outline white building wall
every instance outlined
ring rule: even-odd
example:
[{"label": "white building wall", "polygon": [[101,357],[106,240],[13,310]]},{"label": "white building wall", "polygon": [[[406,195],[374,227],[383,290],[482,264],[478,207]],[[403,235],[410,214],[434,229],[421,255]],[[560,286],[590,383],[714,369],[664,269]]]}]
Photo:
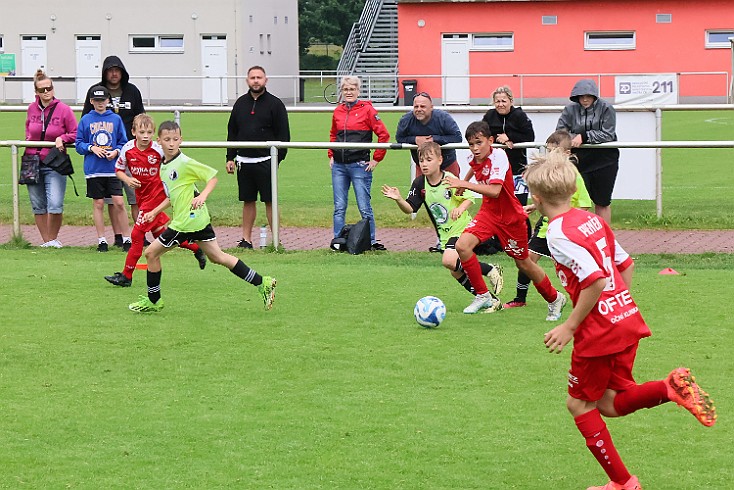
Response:
[{"label": "white building wall", "polygon": [[[57,96],[65,101],[76,102],[76,61],[75,44],[77,35],[100,35],[102,60],[109,55],[119,55],[147,103],[184,102],[198,104],[202,97],[201,70],[201,37],[207,35],[226,36],[228,82],[227,87],[228,105],[248,89],[243,77],[250,65],[263,65],[271,79],[268,89],[288,102],[298,95],[292,91],[298,75],[298,25],[297,0],[272,0],[265,2],[253,0],[178,0],[174,2],[153,0],[133,0],[105,3],[98,0],[45,0],[41,2],[18,2],[11,8],[4,8],[0,19],[0,35],[3,39],[4,53],[16,54],[16,70],[18,75],[24,72],[21,56],[21,37],[31,35],[46,36],[47,65],[46,72],[56,80]],[[181,53],[131,52],[130,35],[158,36],[165,35],[183,36],[184,46]],[[11,78],[0,79],[0,101],[17,102],[21,100],[21,84]],[[88,88],[94,81],[84,80],[78,82]],[[155,77],[175,77],[161,80]],[[30,67],[30,73],[38,67]]]}]

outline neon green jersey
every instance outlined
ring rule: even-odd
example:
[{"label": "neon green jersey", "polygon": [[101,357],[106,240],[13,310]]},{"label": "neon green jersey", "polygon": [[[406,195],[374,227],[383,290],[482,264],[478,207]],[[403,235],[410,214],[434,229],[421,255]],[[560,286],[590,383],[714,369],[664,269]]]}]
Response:
[{"label": "neon green jersey", "polygon": [[191,209],[191,203],[193,199],[199,192],[196,186],[197,182],[207,182],[216,176],[218,171],[180,153],[174,160],[162,164],[160,175],[167,195],[171,202],[172,220],[169,224],[169,228],[181,232],[193,232],[203,230],[211,221],[206,204],[197,209]]}]

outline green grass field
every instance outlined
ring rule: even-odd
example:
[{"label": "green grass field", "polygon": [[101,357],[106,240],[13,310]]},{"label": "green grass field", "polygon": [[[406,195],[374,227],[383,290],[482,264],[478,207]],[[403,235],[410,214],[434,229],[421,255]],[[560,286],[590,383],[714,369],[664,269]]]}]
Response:
[{"label": "green grass field", "polygon": [[[472,298],[441,269],[435,256],[427,253],[368,253],[357,257],[325,252],[247,253],[241,257],[258,270],[280,278],[275,309],[265,313],[254,289],[217,265],[200,272],[188,252],[175,251],[165,256],[162,291],[167,307],[158,315],[139,315],[127,311],[127,305],[145,290],[145,276],[137,272],[132,289],[114,288],[101,277],[121,268],[123,253],[97,254],[90,249],[5,249],[0,252],[3,279],[1,319],[2,329],[0,488],[25,488],[472,489],[577,489],[607,481],[586,448],[564,406],[569,352],[550,356],[543,347],[545,305],[533,291],[527,308],[466,317],[460,311]],[[724,302],[734,294],[734,257],[725,255],[690,256],[643,256],[638,259],[633,293],[655,335],[642,343],[635,371],[639,381],[661,378],[677,365],[689,365],[717,402],[721,419],[714,428],[701,427],[691,415],[670,404],[607,422],[619,451],[647,489],[729,489],[734,478],[729,447],[734,434],[730,415],[734,401],[731,361],[734,336]],[[428,293],[440,296],[448,306],[448,317],[437,330],[420,329],[411,316],[415,300]],[[660,277],[656,272],[670,265],[685,275]],[[508,258],[493,256],[509,270]]]},{"label": "green grass field", "polygon": [[[664,149],[663,154],[663,218],[657,219],[654,201],[614,201],[613,224],[614,228],[734,229],[734,215],[726,204],[726,196],[734,195],[734,173],[730,162],[734,161],[734,149]],[[281,199],[282,223],[287,226],[331,226],[333,207],[330,174],[325,150],[291,150],[288,157],[281,166],[280,195]],[[419,213],[419,219],[411,221],[389,200],[381,197],[379,190],[383,183],[400,186],[407,193],[409,176],[406,152],[390,151],[375,173],[373,185],[373,206],[379,227],[430,227],[425,213]],[[704,111],[700,112],[664,112],[662,137],[666,140],[731,140],[734,116],[730,111]],[[192,156],[221,170],[220,181],[209,202],[215,226],[238,226],[241,219],[241,205],[237,200],[236,179],[224,173],[224,149],[192,149],[185,150]],[[225,140],[228,114],[208,114],[184,113],[181,120],[185,139],[192,142]],[[293,141],[328,141],[331,115],[295,113],[290,115]],[[92,225],[90,201],[85,198],[81,156],[74,158],[81,197],[75,197],[70,187],[67,192],[64,223]],[[12,218],[9,148],[0,148],[0,222],[9,222]],[[0,139],[22,139],[25,114],[0,112]],[[33,223],[26,191],[20,188],[22,222]],[[400,113],[384,113],[383,120],[392,133],[399,119]],[[355,221],[359,215],[354,204],[349,206],[347,221]],[[167,114],[153,114],[158,122],[171,116]],[[259,224],[264,224],[264,212],[259,212]]]}]

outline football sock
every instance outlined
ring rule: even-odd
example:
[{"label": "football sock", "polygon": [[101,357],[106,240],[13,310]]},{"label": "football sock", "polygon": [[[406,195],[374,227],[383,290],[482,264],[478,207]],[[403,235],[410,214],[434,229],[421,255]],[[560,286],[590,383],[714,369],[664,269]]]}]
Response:
[{"label": "football sock", "polygon": [[98,244],[105,243],[107,243],[106,239],[107,238],[103,236],[98,238]]},{"label": "football sock", "polygon": [[133,274],[137,263],[142,255],[144,244],[144,232],[134,226],[132,232],[132,243],[126,257],[124,268],[122,272],[126,278],[132,280]]},{"label": "football sock", "polygon": [[123,239],[122,234],[115,234],[114,237],[114,244],[121,244],[123,243]]},{"label": "football sock", "polygon": [[199,245],[194,242],[184,241],[184,242],[180,244],[180,248],[188,249],[189,250],[194,253],[195,253],[200,249]]},{"label": "football sock", "polygon": [[595,409],[579,416],[574,419],[578,429],[586,440],[587,447],[597,460],[611,480],[617,483],[622,484],[626,483],[631,476],[621,459],[614,445],[605,423],[601,417],[598,409]]},{"label": "football sock", "polygon": [[535,283],[534,285],[546,302],[550,303],[556,300],[558,296],[558,292],[552,285],[550,280],[546,274],[543,279],[540,283]]},{"label": "football sock", "polygon": [[659,380],[645,383],[617,393],[613,402],[615,411],[621,416],[627,415],[643,408],[652,408],[669,401],[667,393],[667,388],[664,381]]},{"label": "football sock", "polygon": [[529,285],[531,281],[529,277],[521,271],[518,271],[518,274],[516,288],[516,299],[522,302],[526,302]]},{"label": "football sock", "polygon": [[462,261],[461,264],[471,283],[474,288],[476,294],[483,294],[488,292],[488,289],[484,280],[484,277],[476,254],[474,254],[466,261]]},{"label": "football sock", "polygon": [[459,284],[464,287],[467,291],[473,294],[475,294],[474,289],[471,284],[466,273],[465,272],[462,276],[456,279]]},{"label": "football sock", "polygon": [[160,283],[162,274],[162,270],[157,272],[152,272],[148,270],[147,273],[147,279],[148,297],[152,303],[157,303],[161,297],[160,288]]},{"label": "football sock", "polygon": [[489,264],[481,262],[479,262],[482,273],[482,275],[486,275],[485,276],[493,269],[493,266]]},{"label": "football sock", "polygon": [[254,285],[254,286],[258,286],[262,284],[262,277],[256,272],[245,264],[239,259],[237,263],[231,270],[231,272],[242,279]]}]

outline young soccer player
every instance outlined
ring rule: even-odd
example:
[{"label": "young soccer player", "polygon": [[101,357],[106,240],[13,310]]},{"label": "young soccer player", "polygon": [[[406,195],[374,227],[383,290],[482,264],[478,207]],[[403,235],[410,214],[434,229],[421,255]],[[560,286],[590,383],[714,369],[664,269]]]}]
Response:
[{"label": "young soccer player", "polygon": [[111,197],[113,206],[110,218],[118,221],[123,235],[123,250],[128,251],[131,245],[128,220],[122,197],[122,184],[115,174],[115,162],[123,145],[128,141],[123,122],[119,116],[107,108],[110,97],[108,90],[102,86],[95,86],[90,91],[91,95],[90,100],[94,109],[82,117],[78,126],[75,147],[77,152],[84,157],[84,170],[87,186],[87,197],[93,199],[93,219],[98,237],[98,252],[108,252],[108,244],[105,236],[104,211],[104,197]]},{"label": "young soccer player", "polygon": [[[152,222],[160,212],[171,205],[173,217],[167,229],[146,249],[148,295],[129,305],[129,309],[136,312],[159,312],[164,306],[160,290],[161,274],[161,256],[173,247],[187,240],[198,243],[210,261],[227,267],[233,274],[257,287],[267,310],[271,309],[274,301],[276,282],[275,278],[260,275],[237,258],[222,251],[217,242],[206,204],[207,199],[217,184],[216,170],[190,158],[180,152],[180,147],[182,140],[180,127],[175,121],[165,121],[160,126],[158,132],[158,142],[162,147],[164,159],[161,169],[161,176],[168,198],[151,211],[144,214],[143,218],[144,222]],[[204,189],[199,192],[195,185],[199,181],[206,183]]]},{"label": "young soccer player", "polygon": [[[528,218],[515,194],[514,180],[508,159],[503,149],[492,149],[493,138],[486,122],[478,120],[467,127],[465,136],[474,157],[464,180],[449,176],[444,179],[450,188],[467,189],[483,195],[483,200],[480,210],[458,239],[456,247],[463,268],[476,292],[475,300],[463,310],[465,314],[473,314],[480,311],[491,312],[501,309],[502,303],[488,291],[474,248],[480,243],[496,235],[507,254],[514,259],[517,268],[529,276],[542,296],[548,303],[547,321],[557,321],[560,317],[567,298],[554,288],[545,272],[528,257],[528,242],[530,227]],[[468,182],[474,176],[476,183]]]},{"label": "young soccer player", "polygon": [[598,216],[571,206],[570,199],[576,189],[577,171],[565,153],[555,150],[529,167],[525,175],[533,200],[541,213],[550,219],[546,237],[552,256],[556,262],[556,270],[572,300],[574,307],[567,320],[545,334],[544,341],[549,352],[561,352],[572,338],[574,342],[569,373],[567,406],[589,449],[612,481],[605,485],[589,487],[589,490],[642,490],[638,478],[629,473],[616,449],[602,416],[611,417],[624,416],[643,408],[650,408],[672,401],[688,410],[705,426],[712,426],[716,421],[716,409],[708,394],[701,389],[688,368],[676,368],[663,380],[651,381],[638,386],[632,375],[639,339],[652,335],[629,291],[634,263],[617,242],[609,225]]},{"label": "young soccer player", "polygon": [[[550,257],[546,239],[546,234],[548,223],[548,218],[542,215],[535,225],[533,235],[529,241],[530,259],[537,264],[542,256]],[[530,279],[522,271],[518,271],[516,290],[516,297],[511,301],[504,304],[502,308],[514,308],[526,306],[526,301]],[[568,155],[571,155],[571,135],[565,130],[557,130],[546,139],[546,150],[550,151],[558,147]],[[592,206],[592,202],[587,191],[581,174],[577,173],[576,185],[577,189],[570,200],[573,207],[587,210]],[[528,214],[536,209],[534,203],[523,207]]]},{"label": "young soccer player", "polygon": [[[132,245],[128,251],[123,272],[116,272],[110,276],[104,276],[107,281],[116,286],[127,287],[131,286],[136,265],[143,252],[145,234],[150,231],[155,239],[165,230],[170,218],[163,212],[159,213],[152,222],[143,221],[144,214],[154,209],[167,198],[160,176],[160,171],[163,152],[159,144],[153,140],[155,129],[154,120],[147,114],[138,114],[133,120],[131,132],[136,137],[124,145],[115,167],[117,177],[135,191],[136,201],[139,207],[139,213],[131,233]],[[206,256],[197,244],[184,241],[179,245],[192,251],[199,264],[200,270],[206,267]],[[131,176],[127,175],[128,169]]]},{"label": "young soccer player", "polygon": [[[455,176],[449,172],[441,170],[443,159],[440,145],[434,142],[428,142],[419,146],[418,151],[419,166],[422,173],[413,182],[407,200],[402,198],[398,188],[383,185],[382,189],[383,195],[396,201],[399,208],[406,214],[417,212],[423,204],[436,230],[443,254],[442,263],[459,283],[472,294],[476,294],[461,266],[458,254],[455,249],[455,244],[464,229],[472,219],[467,210],[473,203],[473,199],[464,195],[457,195],[454,189],[448,189],[443,179],[447,176]],[[480,262],[481,271],[488,279],[492,288],[492,294],[500,294],[503,284],[502,270],[499,266]]]}]

